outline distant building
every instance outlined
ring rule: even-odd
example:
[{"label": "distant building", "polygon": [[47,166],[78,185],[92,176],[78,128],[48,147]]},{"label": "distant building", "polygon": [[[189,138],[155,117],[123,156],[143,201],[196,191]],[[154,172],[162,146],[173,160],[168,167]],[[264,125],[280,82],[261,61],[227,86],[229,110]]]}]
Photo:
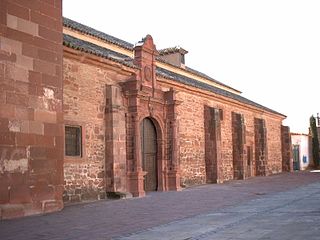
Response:
[{"label": "distant building", "polygon": [[318,112],[317,114],[316,120],[317,126],[317,131],[319,143],[320,145],[320,117]]},{"label": "distant building", "polygon": [[[157,50],[150,34],[136,45],[127,42],[61,16],[61,0],[50,1],[40,0],[35,4],[30,1],[13,1],[1,0],[0,21],[0,185],[0,218],[9,218],[61,210],[65,202],[101,199],[114,195],[143,197],[148,191],[160,191],[179,190],[185,186],[208,183],[221,183],[225,181],[267,175],[292,170],[291,159],[291,145],[289,128],[281,125],[286,116],[243,97],[241,92],[185,65],[187,51],[179,47]],[[134,27],[140,26],[135,22]]]},{"label": "distant building", "polygon": [[310,167],[313,166],[312,155],[312,145],[311,136],[307,134],[293,133],[291,133],[292,146],[293,152],[293,170],[305,170]]}]

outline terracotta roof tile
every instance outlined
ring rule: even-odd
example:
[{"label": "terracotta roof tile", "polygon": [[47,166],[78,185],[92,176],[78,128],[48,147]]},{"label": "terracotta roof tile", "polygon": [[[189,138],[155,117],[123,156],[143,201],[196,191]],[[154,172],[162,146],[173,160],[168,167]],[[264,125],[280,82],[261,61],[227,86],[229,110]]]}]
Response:
[{"label": "terracotta roof tile", "polygon": [[90,27],[87,26],[72,20],[64,17],[63,20],[63,25],[66,27],[79,31],[88,35],[90,35],[96,37],[100,39],[111,43],[122,47],[131,50],[133,50],[134,45],[130,43],[120,39],[107,34]]},{"label": "terracotta roof tile", "polygon": [[[222,96],[253,106],[272,113],[280,115],[285,117],[286,116],[269,108],[268,108],[239,95],[213,86],[196,80],[173,72],[162,68],[157,67],[157,75],[190,86],[204,90],[206,90]],[[118,62],[126,66],[133,68],[139,68],[133,64],[133,59],[127,56],[117,52],[113,51],[83,40],[64,34],[63,39],[63,44],[68,47],[99,56],[113,61]],[[134,46],[124,41],[98,31],[75,22],[64,17],[64,25],[77,29],[77,30],[82,29],[83,33],[91,34],[97,37],[98,36],[102,39],[130,49]],[[222,85],[224,85],[217,81],[202,73],[197,71],[190,68],[187,68],[186,70],[204,78],[209,79]]]},{"label": "terracotta roof tile", "polygon": [[84,52],[85,52],[101,57],[117,62],[118,62],[126,66],[133,68],[139,68],[133,64],[133,59],[127,56],[122,54],[102,47],[86,41],[64,34],[63,37],[63,44],[68,47]]},{"label": "terracotta roof tile", "polygon": [[269,112],[281,115],[285,117],[286,116],[282,114],[271,109],[261,105],[242,96],[210,85],[196,80],[191,78],[186,77],[162,68],[157,67],[157,73],[158,75],[168,79],[173,80],[186,85],[209,91],[222,96],[236,100],[245,104],[247,104],[261,109]]},{"label": "terracotta roof tile", "polygon": [[178,52],[183,52],[181,53],[185,54],[189,52],[179,46],[174,46],[176,47],[172,47],[159,50],[158,51],[160,55],[165,55]]},{"label": "terracotta roof tile", "polygon": [[[63,24],[65,27],[73,29],[85,34],[92,36],[119,46],[129,50],[133,51],[134,45],[130,43],[102,32],[82,24],[72,20],[65,17],[63,19]],[[214,79],[205,74],[188,67],[182,70],[184,70],[191,73],[207,79],[211,81],[239,92],[241,92],[233,88]],[[159,53],[164,52],[170,52],[179,51],[183,48],[179,47],[171,47],[173,48],[168,48],[160,50],[159,49]],[[176,66],[171,64],[166,61],[159,56],[157,60],[173,66],[178,67]]]}]

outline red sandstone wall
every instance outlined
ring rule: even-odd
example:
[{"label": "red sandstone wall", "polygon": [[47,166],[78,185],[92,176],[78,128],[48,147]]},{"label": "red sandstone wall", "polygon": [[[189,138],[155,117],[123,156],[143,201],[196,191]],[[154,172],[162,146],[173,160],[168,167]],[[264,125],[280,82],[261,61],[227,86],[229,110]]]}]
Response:
[{"label": "red sandstone wall", "polygon": [[204,105],[202,99],[193,95],[184,93],[185,92],[179,92],[176,96],[178,100],[183,102],[177,107],[177,114],[179,121],[179,128],[180,152],[180,163],[181,179],[182,185],[189,185],[205,183],[206,182],[205,157],[205,146],[204,123]]},{"label": "red sandstone wall", "polygon": [[62,5],[61,0],[54,0],[50,1],[38,0],[29,1],[23,0],[0,0],[0,219],[22,216],[59,210],[63,207],[62,199],[63,183],[62,166],[63,156],[63,125],[62,102]]},{"label": "red sandstone wall", "polygon": [[252,177],[250,176],[255,176],[255,165],[254,156],[255,152],[254,143],[254,120],[253,113],[250,111],[246,110],[242,110],[243,114],[244,114],[246,134],[246,138],[245,151],[247,151],[249,145],[251,152],[252,156],[251,157],[251,165],[248,165],[247,162],[248,152],[246,152],[246,158],[244,159],[245,165],[245,178]]},{"label": "red sandstone wall", "polygon": [[[216,98],[211,100],[207,97],[202,96],[181,91],[177,95],[177,99],[182,102],[178,107],[179,130],[180,148],[180,159],[181,181],[182,185],[203,184],[206,180],[205,176],[206,172],[205,167],[205,146],[204,123],[204,105],[223,110],[223,118],[221,122],[221,137],[222,181],[233,179],[232,124],[231,116],[232,112],[240,113],[244,115],[245,123],[245,129],[246,141],[244,149],[245,150],[244,165],[244,178],[255,176],[255,167],[254,156],[255,152],[254,129],[254,117],[266,119],[268,159],[267,164],[267,174],[269,174],[281,172],[282,166],[281,139],[281,120],[264,114],[260,114],[240,106],[235,106],[230,104],[226,104]],[[249,146],[252,152],[252,158],[251,165],[248,165],[247,156],[247,147]]]},{"label": "red sandstone wall", "polygon": [[272,174],[278,173],[282,171],[282,154],[281,143],[282,139],[281,132],[281,128],[282,124],[281,121],[277,121],[273,119],[269,118],[266,118],[267,136],[267,143],[268,155],[267,166],[268,164],[267,171],[267,175]]},{"label": "red sandstone wall", "polygon": [[[291,139],[290,128],[287,126],[281,126],[282,143],[281,147],[282,149],[282,170],[285,171],[289,171],[287,172],[293,171],[293,164],[292,153],[293,155],[292,148],[292,143]],[[312,149],[311,148],[311,144],[309,144],[309,153],[311,153]],[[312,154],[310,154],[311,160],[310,158],[310,163],[314,162],[313,161],[311,155]],[[308,138],[309,142],[310,142],[310,137]]]},{"label": "red sandstone wall", "polygon": [[64,172],[65,184],[64,201],[80,201],[90,199],[101,199],[105,198],[106,189],[105,174],[105,160],[108,156],[105,155],[106,147],[105,141],[106,123],[105,115],[106,99],[106,84],[116,85],[128,77],[115,71],[83,61],[84,58],[74,59],[68,57],[65,52],[63,64],[64,78],[64,114],[65,124],[81,126],[83,133],[83,157],[64,157]]},{"label": "red sandstone wall", "polygon": [[203,103],[205,103],[211,106],[215,106],[218,108],[223,110],[223,120],[221,121],[222,143],[221,149],[222,175],[223,175],[222,180],[226,181],[227,180],[233,179],[233,158],[232,137],[232,111],[227,109],[228,106],[226,106],[213,101],[206,101]]},{"label": "red sandstone wall", "polygon": [[[106,85],[116,85],[128,79],[129,75],[122,75],[107,65],[95,65],[88,61],[81,61],[86,58],[76,55],[80,53],[74,51],[75,55],[71,59],[67,53],[64,58],[64,103],[65,123],[83,126],[83,158],[65,157],[64,169],[65,179],[65,192],[64,196],[66,201],[79,201],[87,199],[99,199],[105,197],[106,187],[113,184],[114,179],[105,178],[106,164],[110,156],[106,155],[106,124],[107,119],[105,113],[107,95],[106,90]],[[254,118],[261,118],[265,119],[267,130],[267,141],[268,157],[266,174],[281,172],[282,157],[281,152],[281,119],[262,113],[256,112],[245,107],[226,103],[217,98],[201,96],[201,92],[195,93],[180,90],[176,97],[181,103],[177,108],[177,114],[179,125],[179,132],[181,184],[186,185],[201,184],[206,182],[205,146],[204,105],[222,110],[221,131],[221,166],[219,166],[221,175],[219,180],[226,181],[234,178],[233,159],[232,112],[243,114],[245,121],[245,138],[243,163],[243,179],[256,175],[255,150],[255,133]],[[247,150],[251,151],[251,161],[249,165]],[[116,169],[115,175],[119,173],[120,169]],[[121,112],[119,116],[125,113]]]}]

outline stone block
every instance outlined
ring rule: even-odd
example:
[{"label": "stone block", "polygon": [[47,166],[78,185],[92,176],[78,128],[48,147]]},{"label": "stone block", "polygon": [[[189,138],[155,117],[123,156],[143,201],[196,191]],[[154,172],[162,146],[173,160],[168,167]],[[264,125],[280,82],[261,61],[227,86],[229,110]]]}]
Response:
[{"label": "stone block", "polygon": [[[57,168],[57,161],[55,160],[50,159],[46,158],[42,159],[38,158],[37,159],[33,159],[30,161],[30,165],[31,171],[32,171],[38,174],[39,173],[46,173],[49,175],[51,172],[59,170]],[[48,177],[49,179],[49,176]]]},{"label": "stone block", "polygon": [[63,204],[62,200],[46,200],[42,202],[42,209],[43,213],[48,213],[52,212],[59,211],[63,208]]},{"label": "stone block", "polygon": [[47,181],[38,181],[37,183],[30,188],[32,200],[35,202],[44,201],[48,199],[54,199],[55,197],[55,193],[54,188],[52,185],[48,185]]},{"label": "stone block", "polygon": [[16,64],[21,67],[27,70],[33,70],[33,59],[30,57],[25,56],[21,55],[17,55],[16,60]]},{"label": "stone block", "polygon": [[8,38],[4,37],[0,37],[1,43],[0,49],[7,53],[8,54],[13,53],[17,55],[21,55],[22,51],[22,43],[13,39]]},{"label": "stone block", "polygon": [[33,58],[38,58],[38,47],[34,46],[32,43],[28,43],[24,42],[22,44],[22,55],[27,56]]},{"label": "stone block", "polygon": [[38,72],[44,73],[50,75],[54,75],[52,76],[56,75],[56,69],[54,64],[48,64],[47,62],[35,59],[34,62],[34,70]]},{"label": "stone block", "polygon": [[44,135],[49,136],[63,136],[63,126],[61,125],[49,123],[44,123]]},{"label": "stone block", "polygon": [[37,134],[39,135],[43,135],[44,133],[44,124],[40,121],[29,121],[29,133]]},{"label": "stone block", "polygon": [[[61,35],[59,32],[55,31],[54,31],[43,26],[39,26],[39,36],[40,36],[44,38],[49,39],[54,42],[60,44],[62,41]],[[39,51],[39,58],[50,62],[58,62],[58,58],[53,52],[49,52]]]},{"label": "stone block", "polygon": [[[41,48],[51,51],[56,52],[60,52],[62,49],[62,44],[58,44],[51,41],[47,39],[45,39],[41,37],[34,37],[34,42]],[[57,71],[56,74],[59,78],[61,78],[61,74],[57,74]],[[58,65],[55,67],[59,66],[59,68],[62,68]]]},{"label": "stone block", "polygon": [[23,94],[20,94],[8,92],[6,94],[6,103],[9,104],[23,107],[27,107],[28,105],[28,96]]},{"label": "stone block", "polygon": [[32,201],[31,194],[29,186],[25,185],[14,185],[10,187],[9,195],[10,200],[9,200],[11,204],[12,204],[31,203]]},{"label": "stone block", "polygon": [[62,0],[54,0],[54,4],[55,8],[60,9],[62,9]]},{"label": "stone block", "polygon": [[39,87],[35,86],[37,85],[29,84],[28,87],[28,91],[29,95],[40,96],[43,94],[39,93]]},{"label": "stone block", "polygon": [[8,14],[7,15],[7,26],[20,31],[31,35],[34,36],[38,35],[38,24],[36,24],[27,20]]},{"label": "stone block", "polygon": [[[41,3],[39,5],[39,11],[43,14],[49,16],[49,17],[54,19],[59,22],[60,20],[61,22],[61,8],[58,8],[54,6],[54,1],[49,1],[41,0]],[[59,29],[60,31],[62,30],[60,29]]]},{"label": "stone block", "polygon": [[15,139],[16,133],[12,132],[4,132],[6,133],[1,133],[0,136],[0,144],[3,145],[11,145],[11,146],[15,145]]},{"label": "stone block", "polygon": [[6,118],[0,118],[0,133],[10,132],[9,131],[9,120]]},{"label": "stone block", "polygon": [[38,146],[40,146],[52,148],[55,146],[55,138],[52,136],[39,135],[35,135],[35,144]]},{"label": "stone block", "polygon": [[22,120],[34,120],[34,110],[32,108],[26,107],[28,108],[24,107],[17,106],[15,109],[15,115],[17,119]]},{"label": "stone block", "polygon": [[47,15],[42,14],[36,11],[33,11],[33,9],[30,13],[31,21],[40,25],[46,27],[50,29],[53,29],[57,31],[61,31],[61,27],[59,25],[60,22]]},{"label": "stone block", "polygon": [[25,69],[16,64],[7,64],[5,70],[5,78],[15,80],[17,81],[28,82],[28,70]]},{"label": "stone block", "polygon": [[10,196],[9,195],[9,187],[8,183],[2,182],[1,181],[0,190],[0,204],[5,204],[9,203]]},{"label": "stone block", "polygon": [[21,133],[17,133],[16,136],[16,145],[19,146],[32,146],[36,144],[36,136],[35,134]]},{"label": "stone block", "polygon": [[30,149],[30,157],[32,160],[37,159],[46,159],[47,154],[46,153],[46,148],[38,146],[31,146]]},{"label": "stone block", "polygon": [[27,73],[29,74],[28,77],[30,83],[37,86],[40,86],[42,82],[42,76],[40,72],[32,71],[31,70]]},{"label": "stone block", "polygon": [[11,119],[15,117],[15,112],[16,106],[11,104],[0,104],[0,117],[3,118],[11,118]]},{"label": "stone block", "polygon": [[3,61],[11,62],[15,63],[17,60],[17,55],[13,53],[9,53],[2,50],[0,50],[0,59]]},{"label": "stone block", "polygon": [[57,121],[57,116],[56,112],[51,111],[39,110],[36,109],[34,112],[34,120],[36,121],[48,123],[56,123]]},{"label": "stone block", "polygon": [[34,37],[32,35],[25,33],[15,29],[7,28],[6,35],[7,38],[12,39],[16,41],[17,41],[33,45]]},{"label": "stone block", "polygon": [[29,9],[22,6],[13,2],[9,2],[11,1],[7,2],[7,9],[8,13],[17,17],[22,18],[26,20],[29,20]]},{"label": "stone block", "polygon": [[25,216],[24,215],[24,206],[21,204],[7,204],[3,205],[0,205],[0,210],[2,219],[11,219],[21,217]]}]

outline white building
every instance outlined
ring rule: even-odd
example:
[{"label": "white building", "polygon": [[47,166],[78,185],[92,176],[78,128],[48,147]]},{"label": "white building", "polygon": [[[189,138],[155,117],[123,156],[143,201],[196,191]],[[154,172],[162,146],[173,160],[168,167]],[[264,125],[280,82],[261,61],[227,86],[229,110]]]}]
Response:
[{"label": "white building", "polygon": [[313,165],[312,156],[312,147],[311,136],[307,134],[299,133],[291,133],[291,137],[293,153],[293,169],[296,170],[304,170]]}]

